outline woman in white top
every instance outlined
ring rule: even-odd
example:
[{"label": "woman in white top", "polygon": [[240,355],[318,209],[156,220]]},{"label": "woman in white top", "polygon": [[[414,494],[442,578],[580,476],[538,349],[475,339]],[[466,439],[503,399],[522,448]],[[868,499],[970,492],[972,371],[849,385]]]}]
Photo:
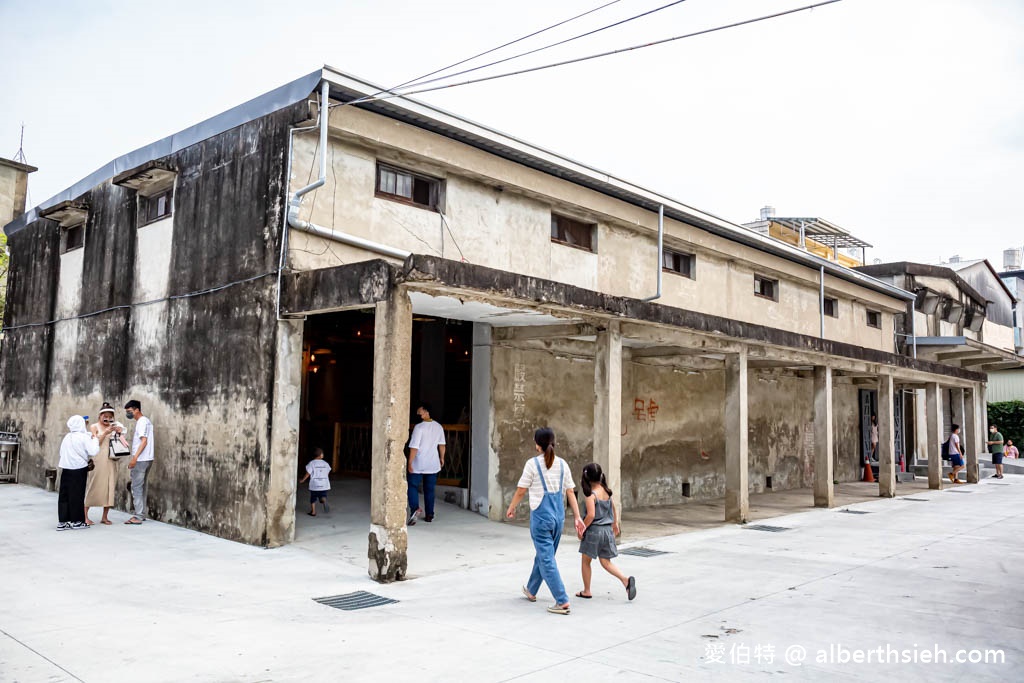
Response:
[{"label": "woman in white top", "polygon": [[515,518],[515,509],[528,491],[531,511],[530,528],[536,554],[532,571],[527,583],[522,590],[527,599],[534,602],[542,581],[547,584],[555,600],[555,604],[547,608],[550,613],[569,614],[570,606],[568,596],[556,563],[555,557],[564,525],[566,494],[574,516],[577,533],[583,533],[583,526],[569,466],[563,459],[555,455],[553,430],[545,427],[535,431],[535,449],[540,455],[533,457],[525,464],[523,473],[506,513],[507,519]]}]

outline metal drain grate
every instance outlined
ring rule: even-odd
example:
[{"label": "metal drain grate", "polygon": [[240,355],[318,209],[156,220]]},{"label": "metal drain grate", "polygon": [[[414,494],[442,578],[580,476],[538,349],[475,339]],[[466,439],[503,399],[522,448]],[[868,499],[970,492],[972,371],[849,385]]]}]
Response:
[{"label": "metal drain grate", "polygon": [[929,500],[930,499],[925,499],[909,497],[902,497],[901,500],[911,501],[918,502],[928,502]]},{"label": "metal drain grate", "polygon": [[650,557],[667,554],[672,554],[669,552],[643,547],[631,548],[623,549],[619,551],[620,554],[644,557]]},{"label": "metal drain grate", "polygon": [[950,489],[949,492],[963,493],[968,494],[973,492],[969,490],[959,489]]},{"label": "metal drain grate", "polygon": [[870,514],[870,511],[857,510],[847,509],[843,509],[839,511],[847,514],[861,515]]},{"label": "metal drain grate", "polygon": [[363,591],[358,591],[351,593],[327,597],[313,598],[315,602],[334,608],[349,611],[357,610],[389,604],[396,603],[399,601]]},{"label": "metal drain grate", "polygon": [[1011,485],[1010,484],[1003,482],[988,482],[988,485],[1007,486]]},{"label": "metal drain grate", "polygon": [[775,533],[789,530],[791,528],[766,525],[761,524],[745,526],[744,529],[751,530],[770,532],[775,532]]}]

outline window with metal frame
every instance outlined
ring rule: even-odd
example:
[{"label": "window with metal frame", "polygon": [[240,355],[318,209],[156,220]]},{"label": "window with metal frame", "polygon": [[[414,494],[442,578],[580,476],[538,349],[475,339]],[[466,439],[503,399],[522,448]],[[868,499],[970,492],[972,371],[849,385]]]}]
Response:
[{"label": "window with metal frame", "polygon": [[596,225],[586,223],[564,216],[551,213],[551,241],[592,252],[596,252],[594,234],[596,230]]},{"label": "window with metal frame", "polygon": [[79,224],[61,229],[61,254],[80,249],[84,247],[84,241],[85,223]]},{"label": "window with metal frame", "polygon": [[881,313],[878,311],[867,310],[866,315],[866,322],[869,327],[877,328],[881,329]]},{"label": "window with metal frame", "polygon": [[824,315],[835,318],[838,318],[838,300],[834,298],[829,298],[825,297],[823,301],[823,305]]},{"label": "window with metal frame", "polygon": [[664,271],[672,272],[683,276],[690,279],[695,279],[695,255],[664,248],[663,252],[662,267]]},{"label": "window with metal frame", "polygon": [[774,301],[778,301],[778,281],[759,275],[754,275],[754,291],[755,295],[764,298],[770,299]]},{"label": "window with metal frame", "polygon": [[146,225],[170,216],[172,213],[173,199],[173,187],[148,196],[139,195],[139,227]]},{"label": "window with metal frame", "polygon": [[433,210],[438,210],[440,201],[442,181],[438,179],[416,173],[393,166],[377,163],[376,195],[388,199],[398,201]]}]

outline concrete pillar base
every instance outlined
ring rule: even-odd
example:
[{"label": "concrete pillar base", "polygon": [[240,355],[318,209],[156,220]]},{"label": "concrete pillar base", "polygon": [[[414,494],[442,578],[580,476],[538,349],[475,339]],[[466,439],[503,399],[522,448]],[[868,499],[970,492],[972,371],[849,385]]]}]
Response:
[{"label": "concrete pillar base", "polygon": [[407,560],[408,538],[406,529],[390,530],[378,524],[370,524],[368,557],[370,566],[370,575],[376,582],[387,583],[404,579],[407,572]]}]

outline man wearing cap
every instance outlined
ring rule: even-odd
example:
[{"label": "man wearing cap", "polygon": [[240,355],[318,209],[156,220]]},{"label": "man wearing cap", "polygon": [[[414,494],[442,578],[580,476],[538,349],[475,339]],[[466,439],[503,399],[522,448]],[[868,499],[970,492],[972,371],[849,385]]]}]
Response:
[{"label": "man wearing cap", "polygon": [[81,529],[89,528],[85,521],[84,499],[88,473],[91,458],[99,453],[100,441],[112,431],[112,427],[101,429],[99,438],[90,434],[86,425],[89,416],[73,415],[66,423],[68,430],[60,445],[59,466],[61,471],[58,501],[58,530]]},{"label": "man wearing cap", "polygon": [[135,419],[137,423],[133,434],[131,456],[128,466],[130,471],[131,487],[135,514],[125,524],[135,525],[144,523],[146,513],[147,477],[149,468],[154,458],[153,433],[153,426],[150,420],[143,415],[141,405],[138,400],[130,400],[125,406],[126,414],[129,419]]}]

